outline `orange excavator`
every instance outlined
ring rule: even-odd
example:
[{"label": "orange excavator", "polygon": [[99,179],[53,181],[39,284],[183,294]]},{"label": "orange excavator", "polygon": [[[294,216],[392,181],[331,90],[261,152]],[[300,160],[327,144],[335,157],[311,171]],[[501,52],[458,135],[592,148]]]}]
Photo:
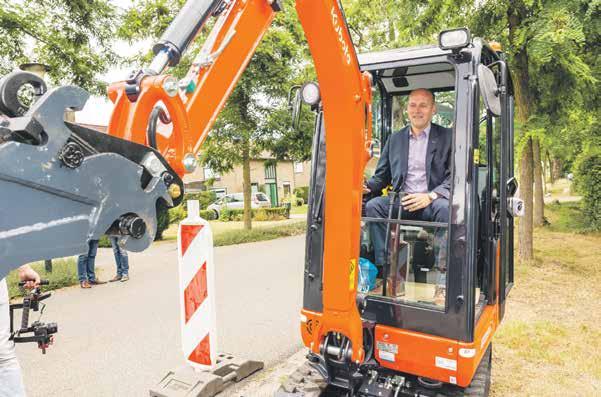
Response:
[{"label": "orange excavator", "polygon": [[[506,298],[513,283],[513,217],[519,214],[521,202],[513,197],[518,186],[513,176],[513,91],[508,67],[501,49],[471,36],[467,28],[441,32],[438,46],[408,48],[356,55],[339,0],[296,0],[296,9],[314,61],[318,82],[304,85],[299,95],[316,113],[306,252],[304,299],[300,326],[303,342],[310,351],[305,364],[282,385],[278,395],[301,396],[487,396],[490,386],[492,337],[503,316]],[[64,120],[64,110],[81,110],[89,94],[75,86],[48,89],[41,79],[27,72],[13,72],[0,81],[0,112],[7,116],[0,124],[0,183],[4,205],[0,206],[0,278],[17,266],[37,260],[74,255],[86,251],[87,241],[107,234],[118,237],[123,248],[136,252],[148,248],[156,231],[157,205],[177,206],[183,199],[183,174],[194,171],[197,155],[217,116],[277,12],[283,11],[280,0],[189,0],[152,50],[156,54],[149,67],[139,70],[107,89],[114,106],[107,135]],[[434,121],[452,130],[450,219],[448,223],[409,221],[391,214],[383,219],[364,216],[363,180],[371,171],[389,137],[405,122],[403,111],[409,92],[422,87],[436,94],[438,113]],[[211,17],[216,21],[186,77],[179,81],[164,72],[178,63],[184,51]],[[369,225],[380,222],[386,225],[386,263],[375,264]],[[20,102],[19,89],[25,85],[32,86],[37,100],[28,107]],[[443,302],[433,299],[443,273]],[[391,203],[403,192],[383,191]],[[169,134],[157,132],[159,123],[168,126]]]}]

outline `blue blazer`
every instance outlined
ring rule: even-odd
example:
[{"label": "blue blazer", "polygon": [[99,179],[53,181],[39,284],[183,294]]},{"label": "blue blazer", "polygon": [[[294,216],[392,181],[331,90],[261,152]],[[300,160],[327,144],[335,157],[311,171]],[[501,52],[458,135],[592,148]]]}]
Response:
[{"label": "blue blazer", "polygon": [[[374,176],[366,182],[372,192],[379,192],[391,183],[395,191],[401,191],[407,175],[410,126],[406,126],[398,132],[391,135],[385,145],[378,163]],[[426,171],[428,190],[436,192],[440,196],[449,199],[450,194],[452,151],[452,130],[432,123],[428,141],[426,160]]]}]

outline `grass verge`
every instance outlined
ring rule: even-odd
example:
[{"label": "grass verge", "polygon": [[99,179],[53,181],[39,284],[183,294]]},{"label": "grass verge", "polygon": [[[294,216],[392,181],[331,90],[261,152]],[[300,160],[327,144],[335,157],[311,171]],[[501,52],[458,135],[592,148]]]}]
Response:
[{"label": "grass verge", "polygon": [[[43,287],[43,291],[58,289],[64,287],[73,285],[78,283],[77,269],[75,259],[68,258],[66,259],[59,259],[53,260],[53,270],[51,273],[47,273],[43,262],[38,262],[31,265],[39,274],[41,278],[49,280],[49,285]],[[17,271],[15,270],[7,275],[7,280],[10,298],[22,296],[21,290],[18,286],[18,278]]]},{"label": "grass verge", "polygon": [[598,303],[601,299],[601,233],[586,234],[577,202],[547,205],[545,214],[551,222],[550,226],[536,229],[534,237],[535,260],[530,263],[517,263],[515,271],[516,284],[509,296],[505,318],[494,339],[493,376],[493,396],[592,396],[601,395],[601,313]]},{"label": "grass verge", "polygon": [[214,233],[214,246],[222,246],[261,241],[296,235],[305,233],[306,227],[306,221],[302,220],[303,221],[290,222],[283,225],[262,227],[256,227],[250,231],[242,229],[225,230],[220,233]]},{"label": "grass verge", "polygon": [[545,206],[545,216],[551,224],[546,227],[549,231],[572,233],[585,233],[587,230],[587,225],[585,217],[581,210],[581,202],[564,202],[562,203],[557,201]]}]

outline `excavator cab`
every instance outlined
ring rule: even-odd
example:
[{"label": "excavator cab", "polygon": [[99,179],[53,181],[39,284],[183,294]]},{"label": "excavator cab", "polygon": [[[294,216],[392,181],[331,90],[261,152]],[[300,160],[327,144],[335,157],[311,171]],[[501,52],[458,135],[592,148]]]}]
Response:
[{"label": "excavator cab", "polygon": [[[513,197],[517,188],[513,173],[513,90],[507,64],[501,51],[483,40],[471,37],[466,28],[441,33],[438,46],[424,46],[359,54],[360,69],[372,76],[372,122],[371,157],[362,176],[367,179],[372,175],[391,136],[407,125],[406,106],[409,94],[415,89],[427,89],[434,94],[437,110],[432,122],[445,128],[451,136],[449,218],[447,223],[405,219],[403,215],[389,212],[388,216],[368,217],[365,205],[375,196],[385,195],[391,203],[404,193],[389,189],[364,195],[361,222],[357,303],[363,326],[363,344],[365,359],[361,364],[345,362],[344,348],[336,349],[325,343],[320,354],[310,353],[305,375],[316,372],[324,381],[300,377],[333,395],[398,396],[488,395],[490,384],[492,337],[503,317],[506,299],[514,280],[513,249],[513,221],[519,210],[519,201]],[[301,330],[305,344],[311,348],[311,336],[323,307],[322,296],[329,287],[322,277],[324,250],[333,249],[324,244],[324,228],[331,227],[324,212],[324,201],[336,196],[325,193],[325,136],[324,113],[314,105],[318,111],[313,146],[312,180],[310,189],[303,303]],[[385,260],[377,263],[373,236],[374,224],[386,231]]]}]

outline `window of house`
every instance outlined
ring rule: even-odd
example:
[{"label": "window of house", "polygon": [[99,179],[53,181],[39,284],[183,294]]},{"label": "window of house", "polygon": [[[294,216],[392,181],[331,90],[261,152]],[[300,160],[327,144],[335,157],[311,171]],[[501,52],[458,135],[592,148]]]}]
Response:
[{"label": "window of house", "polygon": [[296,173],[302,173],[303,171],[303,163],[301,162],[294,162],[293,165],[295,174]]},{"label": "window of house", "polygon": [[285,197],[291,195],[291,186],[289,182],[284,182],[283,185],[283,192]]},{"label": "window of house", "polygon": [[276,164],[271,162],[265,164],[265,178],[268,179],[276,179]]}]

